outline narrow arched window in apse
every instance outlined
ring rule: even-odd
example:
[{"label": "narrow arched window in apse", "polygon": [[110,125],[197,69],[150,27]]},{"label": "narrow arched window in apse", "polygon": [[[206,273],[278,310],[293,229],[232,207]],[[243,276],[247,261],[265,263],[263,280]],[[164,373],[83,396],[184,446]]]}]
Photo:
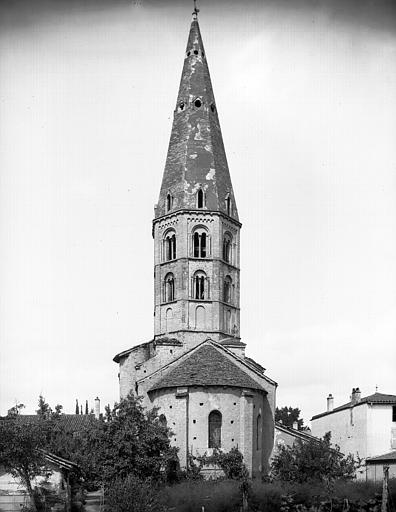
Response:
[{"label": "narrow arched window in apse", "polygon": [[221,448],[221,436],[222,420],[222,416],[219,411],[215,410],[210,413],[208,419],[208,448]]}]

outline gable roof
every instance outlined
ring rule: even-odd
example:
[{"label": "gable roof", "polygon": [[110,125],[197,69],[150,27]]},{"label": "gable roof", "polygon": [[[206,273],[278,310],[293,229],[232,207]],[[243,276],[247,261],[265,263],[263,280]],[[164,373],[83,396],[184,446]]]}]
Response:
[{"label": "gable roof", "polygon": [[377,456],[366,459],[366,464],[374,464],[378,462],[396,462],[396,450],[393,451],[379,456]]},{"label": "gable roof", "polygon": [[[60,414],[54,421],[59,421],[59,424],[66,430],[70,432],[77,432],[82,430],[86,427],[93,424],[94,421],[96,421],[95,416],[91,414],[86,415],[68,414]],[[33,423],[37,422],[41,420],[40,416],[36,414],[34,415],[26,415],[18,414],[16,417],[17,421],[24,424]]]},{"label": "gable roof", "polygon": [[314,416],[310,419],[312,420],[344,410],[354,406],[358,406],[364,404],[381,404],[396,405],[396,395],[385,394],[377,392],[373,394],[366,397],[361,398],[358,402],[353,402],[351,401],[345,404],[335,408],[331,411],[327,411]]},{"label": "gable roof", "polygon": [[266,392],[264,388],[254,380],[234,363],[211,344],[203,344],[196,350],[191,352],[188,357],[153,385],[148,392],[160,389],[167,388],[191,386],[228,386],[233,387],[255,389]]},{"label": "gable roof", "polygon": [[286,426],[279,422],[275,422],[275,428],[277,431],[286,433],[296,438],[298,438],[304,441],[308,441],[312,440],[313,441],[320,442],[320,439],[318,437],[314,436],[305,430],[299,430],[295,429],[292,427]]}]

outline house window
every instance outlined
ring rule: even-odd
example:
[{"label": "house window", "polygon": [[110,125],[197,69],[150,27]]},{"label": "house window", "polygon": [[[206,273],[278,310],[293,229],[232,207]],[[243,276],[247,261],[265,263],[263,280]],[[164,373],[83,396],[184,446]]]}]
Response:
[{"label": "house window", "polygon": [[175,300],[175,282],[173,274],[172,275],[171,273],[166,275],[164,283],[164,301],[166,302],[170,302],[174,300]]},{"label": "house window", "polygon": [[224,280],[223,289],[223,298],[224,302],[230,303],[231,302],[232,294],[232,281],[230,276],[226,276]]},{"label": "house window", "polygon": [[199,189],[197,193],[197,208],[201,209],[202,208],[204,207],[204,193],[202,189]]},{"label": "house window", "polygon": [[207,291],[208,286],[206,274],[202,271],[197,271],[199,272],[196,272],[193,278],[193,298],[201,300],[205,299],[208,295],[208,289]]},{"label": "house window", "polygon": [[223,242],[223,260],[227,262],[227,263],[231,263],[231,258],[232,240],[231,236],[228,232],[224,235]]},{"label": "house window", "polygon": [[396,406],[393,406],[392,409],[392,422],[396,422]]},{"label": "house window", "polygon": [[176,259],[176,235],[174,231],[171,231],[166,234],[164,239],[163,246],[164,259],[165,261],[169,261],[175,259]]},{"label": "house window", "polygon": [[221,448],[221,434],[222,420],[222,416],[220,412],[215,410],[210,413],[208,419],[208,448]]}]

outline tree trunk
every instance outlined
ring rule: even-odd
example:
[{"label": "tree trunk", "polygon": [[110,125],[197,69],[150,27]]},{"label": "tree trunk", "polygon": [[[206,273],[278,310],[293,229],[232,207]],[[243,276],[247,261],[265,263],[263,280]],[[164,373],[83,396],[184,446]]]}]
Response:
[{"label": "tree trunk", "polygon": [[21,476],[22,479],[25,485],[29,495],[30,499],[30,505],[32,512],[37,512],[37,509],[35,501],[34,493],[30,480],[29,476],[24,472]]}]

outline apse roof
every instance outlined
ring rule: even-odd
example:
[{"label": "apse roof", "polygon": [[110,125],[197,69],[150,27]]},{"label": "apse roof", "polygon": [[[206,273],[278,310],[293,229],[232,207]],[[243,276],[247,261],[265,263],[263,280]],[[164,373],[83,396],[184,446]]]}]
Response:
[{"label": "apse roof", "polygon": [[224,386],[254,389],[265,391],[263,387],[254,380],[234,363],[224,354],[211,345],[205,344],[193,352],[182,362],[154,384],[149,391],[167,388],[193,386]]}]

